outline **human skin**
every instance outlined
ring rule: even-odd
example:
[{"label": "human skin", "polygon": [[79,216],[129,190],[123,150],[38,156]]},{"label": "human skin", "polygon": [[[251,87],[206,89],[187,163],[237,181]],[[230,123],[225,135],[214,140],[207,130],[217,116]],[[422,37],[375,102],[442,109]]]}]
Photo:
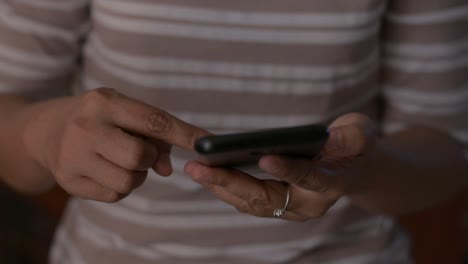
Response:
[{"label": "human skin", "polygon": [[0,96],[0,152],[0,174],[1,180],[20,192],[29,193],[41,193],[57,183],[69,193],[81,198],[107,202],[115,202],[125,197],[145,181],[148,170],[152,168],[160,175],[167,176],[173,173],[169,157],[171,146],[175,145],[188,150],[192,150],[194,142],[199,136],[207,135],[206,131],[186,123],[161,110],[127,97],[111,89],[101,88],[76,96],[35,103],[29,102],[17,96],[4,94]]},{"label": "human skin", "polygon": [[[467,168],[460,145],[444,134],[429,128],[416,127],[382,138],[376,136],[371,119],[359,114],[348,114],[339,118],[330,125],[330,138],[324,148],[320,161],[297,160],[276,156],[265,156],[260,161],[259,166],[272,175],[277,177],[279,181],[262,181],[234,170],[207,167],[195,162],[188,162],[186,171],[192,178],[212,191],[221,199],[231,204],[243,212],[264,217],[272,217],[274,209],[283,207],[285,198],[285,187],[281,180],[291,183],[291,201],[283,218],[292,220],[303,221],[321,216],[342,196],[348,196],[357,205],[371,212],[397,215],[415,211],[443,202],[461,189]],[[17,190],[27,193],[40,193],[57,183],[71,194],[82,198],[108,202],[115,202],[125,197],[144,182],[148,169],[152,168],[163,177],[172,173],[169,156],[170,146],[175,145],[191,151],[196,139],[208,133],[204,130],[183,122],[161,110],[126,97],[110,89],[97,89],[83,95],[32,104],[19,97],[11,95],[0,95],[0,145],[0,176],[3,181]]]},{"label": "human skin", "polygon": [[189,162],[184,169],[194,181],[201,184],[216,195],[220,199],[232,205],[242,212],[261,217],[273,217],[273,211],[285,205],[286,185],[280,181],[289,182],[291,198],[286,211],[282,218],[295,221],[304,221],[322,216],[340,198],[347,195],[355,205],[372,213],[400,215],[421,210],[446,201],[463,189],[464,178],[468,173],[468,168],[461,146],[455,141],[443,133],[427,127],[413,127],[386,137],[378,137],[375,131],[373,122],[366,115],[351,113],[339,117],[329,126],[330,136],[318,160],[294,159],[278,156],[265,156],[259,160],[259,167],[278,180],[261,180],[236,170],[207,167],[195,161]]}]

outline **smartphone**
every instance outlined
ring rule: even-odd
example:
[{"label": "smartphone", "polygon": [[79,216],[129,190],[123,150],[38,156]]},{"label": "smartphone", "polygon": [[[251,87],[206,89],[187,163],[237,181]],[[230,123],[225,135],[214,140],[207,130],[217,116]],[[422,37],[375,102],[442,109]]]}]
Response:
[{"label": "smartphone", "polygon": [[198,161],[209,166],[235,166],[252,164],[257,162],[262,156],[273,154],[305,158],[314,158],[319,152],[328,138],[328,131],[326,126],[317,124],[264,130],[231,134],[217,135],[202,137],[195,142],[195,149],[198,155]]}]

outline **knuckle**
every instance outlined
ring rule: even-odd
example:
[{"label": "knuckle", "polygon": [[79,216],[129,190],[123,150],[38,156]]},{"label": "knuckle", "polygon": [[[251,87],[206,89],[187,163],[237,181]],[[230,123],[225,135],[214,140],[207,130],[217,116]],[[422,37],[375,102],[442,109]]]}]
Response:
[{"label": "knuckle", "polygon": [[142,168],[145,164],[146,158],[146,152],[145,147],[143,143],[135,143],[131,148],[128,153],[129,157],[129,169],[135,170],[138,169]]},{"label": "knuckle", "polygon": [[65,169],[63,164],[62,163],[58,163],[54,168],[52,171],[52,173],[58,183],[65,183],[72,180],[73,178],[71,174],[67,173],[66,174],[66,169]]},{"label": "knuckle", "polygon": [[265,213],[270,210],[264,210],[267,209],[269,204],[265,198],[260,196],[258,197],[257,197],[247,201],[243,201],[241,204],[236,207],[238,211],[242,212],[243,213],[248,214],[259,217],[266,217],[270,215],[269,213]]},{"label": "knuckle", "polygon": [[133,189],[135,184],[135,178],[129,173],[128,175],[124,175],[121,180],[120,183],[119,192],[124,194],[132,192]]},{"label": "knuckle", "polygon": [[64,173],[63,171],[60,167],[52,171],[53,177],[54,175],[55,180],[59,186],[68,191],[68,183],[71,182],[72,177],[68,174]]},{"label": "knuckle", "polygon": [[308,169],[306,173],[302,173],[299,177],[296,178],[296,180],[294,184],[300,187],[309,189],[312,183],[316,181],[316,177],[315,169],[312,167]]},{"label": "knuckle", "polygon": [[254,194],[249,201],[251,209],[252,208],[263,208],[267,207],[271,204],[271,200],[269,196],[264,192],[258,192]]},{"label": "knuckle", "polygon": [[328,187],[326,186],[321,186],[319,169],[315,166],[310,166],[305,174],[304,174],[300,177],[298,182],[297,185],[306,189],[317,191],[320,193],[325,192]]},{"label": "knuckle", "polygon": [[89,91],[85,94],[87,98],[88,98],[92,100],[108,100],[114,97],[118,93],[114,90],[116,89],[100,87],[102,88],[100,88],[94,89],[90,91]]},{"label": "knuckle", "polygon": [[134,178],[134,184],[133,189],[135,189],[143,185],[146,180],[148,173],[148,171],[143,171],[145,172],[141,172],[135,173],[137,174],[133,176]]},{"label": "knuckle", "polygon": [[[90,145],[88,144],[93,141],[100,133],[99,129],[99,125],[93,120],[82,115],[78,115],[80,116],[76,116],[69,121],[64,128],[62,138],[60,139],[61,145],[65,148],[73,146],[77,146],[77,142],[79,142],[78,147],[83,148]],[[64,149],[65,152],[70,152],[70,150]]]},{"label": "knuckle", "polygon": [[66,133],[67,136],[73,136],[71,137],[78,136],[83,136],[84,134],[88,134],[92,133],[93,129],[93,125],[91,120],[83,116],[78,116],[72,119],[70,124],[67,128]]},{"label": "knuckle", "polygon": [[231,185],[233,181],[233,177],[229,175],[225,175],[224,177],[215,177],[215,181],[216,185],[217,185],[223,188],[227,188]]},{"label": "knuckle", "polygon": [[99,107],[103,105],[108,103],[112,98],[116,96],[117,92],[113,89],[109,88],[98,88],[87,92],[83,95],[83,100],[82,102],[85,109],[91,110],[95,110]]},{"label": "knuckle", "polygon": [[101,201],[109,203],[114,203],[118,202],[121,198],[121,195],[119,193],[111,191],[104,193]]},{"label": "knuckle", "polygon": [[160,110],[155,109],[153,110],[148,112],[145,117],[147,129],[148,129],[150,133],[159,134],[166,134],[170,132],[172,124],[171,121],[169,114]]},{"label": "knuckle", "polygon": [[249,202],[245,201],[242,202],[242,203],[237,206],[236,207],[237,210],[242,213],[249,214],[253,212],[251,211],[253,211],[251,206]]}]

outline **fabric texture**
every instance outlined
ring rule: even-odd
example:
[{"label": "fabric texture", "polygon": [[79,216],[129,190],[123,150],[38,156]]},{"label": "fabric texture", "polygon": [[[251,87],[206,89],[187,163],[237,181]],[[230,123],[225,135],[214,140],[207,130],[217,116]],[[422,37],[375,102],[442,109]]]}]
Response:
[{"label": "fabric texture", "polygon": [[[261,1],[177,0],[10,0],[1,0],[0,31],[4,37],[0,41],[0,91],[15,92],[38,99],[63,93],[79,64],[82,71],[81,92],[105,86],[168,111],[186,121],[218,133],[331,121],[339,115],[352,111],[364,113],[380,123],[384,133],[391,133],[416,124],[424,124],[444,130],[466,144],[468,140],[467,104],[468,88],[468,0],[393,1],[375,0],[338,1],[278,0]],[[71,202],[56,237],[51,259],[51,263],[218,263],[334,263],[410,263],[407,239],[391,218],[369,214],[352,206],[346,198],[341,199],[323,218],[300,224],[274,219],[265,219],[244,215],[217,200],[184,175],[182,168],[191,155],[176,149],[173,154],[175,173],[171,178],[162,178],[152,173],[145,184],[133,194],[117,204],[105,204],[75,199]]]}]

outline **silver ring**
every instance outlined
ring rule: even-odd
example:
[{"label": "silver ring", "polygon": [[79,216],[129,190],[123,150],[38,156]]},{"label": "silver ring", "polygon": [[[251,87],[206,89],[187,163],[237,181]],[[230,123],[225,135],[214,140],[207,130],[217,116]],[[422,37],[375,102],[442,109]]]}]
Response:
[{"label": "silver ring", "polygon": [[274,210],[273,215],[275,218],[279,218],[284,215],[284,214],[287,209],[290,199],[290,185],[287,183],[285,183],[287,189],[286,198],[285,204],[283,208],[278,208]]}]

